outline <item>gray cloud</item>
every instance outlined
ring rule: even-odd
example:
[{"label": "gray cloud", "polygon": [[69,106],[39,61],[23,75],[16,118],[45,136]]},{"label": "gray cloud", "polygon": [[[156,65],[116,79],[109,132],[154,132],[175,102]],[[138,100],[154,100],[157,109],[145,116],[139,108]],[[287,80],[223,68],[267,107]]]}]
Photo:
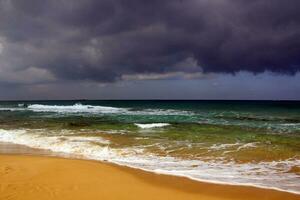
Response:
[{"label": "gray cloud", "polygon": [[[5,77],[11,76],[16,82],[33,83],[34,81],[41,82],[43,78],[47,81],[64,80],[90,80],[100,82],[110,82],[121,80],[125,77],[146,77],[141,74],[149,74],[156,77],[169,77],[169,74],[184,73],[188,75],[194,73],[233,73],[241,71],[246,71],[257,73],[267,71],[289,74],[293,74],[300,70],[300,0],[294,0],[285,1],[279,0],[154,0],[150,1],[142,0],[61,0],[57,1],[49,0],[0,0],[0,65],[1,81],[6,81]],[[36,76],[32,76],[31,71],[36,72]]]}]

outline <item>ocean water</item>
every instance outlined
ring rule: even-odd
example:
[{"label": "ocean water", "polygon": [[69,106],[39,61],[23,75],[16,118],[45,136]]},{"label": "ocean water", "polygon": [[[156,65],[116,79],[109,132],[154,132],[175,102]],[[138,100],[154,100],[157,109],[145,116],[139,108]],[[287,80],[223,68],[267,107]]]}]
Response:
[{"label": "ocean water", "polygon": [[169,174],[188,177],[197,180],[229,184],[250,185],[287,191],[300,194],[300,102],[276,101],[30,101],[22,102],[13,101],[9,102],[0,102],[0,141],[21,144],[31,147],[76,155],[89,159],[101,160],[164,174]]}]

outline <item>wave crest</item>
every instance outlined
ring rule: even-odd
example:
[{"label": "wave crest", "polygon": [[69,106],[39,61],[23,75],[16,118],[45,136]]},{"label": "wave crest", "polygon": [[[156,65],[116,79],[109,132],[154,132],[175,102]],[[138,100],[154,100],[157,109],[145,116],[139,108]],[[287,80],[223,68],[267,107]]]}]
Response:
[{"label": "wave crest", "polygon": [[109,107],[107,106],[98,106],[88,105],[84,105],[77,103],[78,104],[70,105],[48,105],[36,104],[28,105],[27,109],[37,112],[49,112],[68,113],[112,113],[116,113],[125,112],[128,110],[124,108]]},{"label": "wave crest", "polygon": [[168,126],[171,124],[167,123],[157,123],[143,124],[136,123],[134,124],[140,128],[144,129],[157,128]]}]

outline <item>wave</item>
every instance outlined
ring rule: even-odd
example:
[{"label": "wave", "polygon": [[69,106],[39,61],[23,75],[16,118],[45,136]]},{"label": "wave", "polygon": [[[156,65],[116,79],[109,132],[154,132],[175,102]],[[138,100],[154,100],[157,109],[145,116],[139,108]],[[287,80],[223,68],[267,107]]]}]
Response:
[{"label": "wave", "polygon": [[[46,135],[49,134],[49,130],[41,129],[37,130],[27,129],[8,130],[0,129],[0,141],[24,145],[35,148],[50,150],[56,152],[65,153],[90,159],[105,161],[158,173],[187,177],[195,180],[226,184],[249,185],[259,187],[270,188],[292,192],[300,194],[299,175],[287,172],[292,168],[300,165],[300,160],[294,159],[268,162],[250,163],[236,163],[232,161],[228,162],[217,160],[212,160],[208,161],[181,159],[169,156],[164,157],[146,153],[143,149],[138,147],[112,148],[109,141],[99,136],[79,136],[73,135],[71,131],[67,130],[61,130],[54,134]],[[229,145],[221,145],[213,147],[217,149],[222,148],[227,148],[235,144]],[[245,145],[244,148],[253,147],[254,144]]]},{"label": "wave", "polygon": [[224,126],[247,127],[265,130],[269,132],[281,134],[294,133],[298,134],[300,130],[300,123],[287,123],[283,121],[274,120],[266,121],[265,120],[259,121],[260,118],[257,118],[258,121],[250,120],[240,120],[228,119],[226,116],[220,115],[217,118],[215,114],[209,113],[200,113],[196,111],[179,110],[171,109],[146,108],[142,109],[115,107],[95,105],[86,105],[78,103],[73,105],[57,105],[35,104],[23,104],[7,107],[0,107],[0,113],[13,112],[24,112],[28,111],[32,112],[45,118],[68,116],[90,116],[97,117],[110,116],[109,120],[134,123],[141,129],[148,129],[160,126],[150,125],[152,122],[160,122],[156,124],[175,123],[195,123],[209,125]]},{"label": "wave", "polygon": [[0,111],[5,111],[3,112],[10,111],[23,111],[26,109],[22,108],[16,108],[4,107],[0,107]]},{"label": "wave", "polygon": [[104,106],[83,105],[79,103],[72,105],[54,105],[34,104],[18,104],[18,107],[0,107],[0,111],[23,111],[44,112],[50,112],[70,114],[73,113],[91,113],[98,114],[96,113],[105,114],[116,113],[120,113],[128,111],[128,110],[129,109]]},{"label": "wave", "polygon": [[5,109],[14,111],[19,110],[27,110],[35,112],[48,112],[64,114],[78,114],[82,113],[84,114],[88,113],[93,114],[110,114],[133,115],[191,115],[194,113],[190,112],[181,110],[163,109],[144,109],[138,110],[130,108],[108,107],[110,106],[89,105],[85,105],[78,103],[77,104],[71,105],[54,105],[34,104],[26,105],[25,107],[11,108],[5,108]]},{"label": "wave", "polygon": [[34,104],[32,105],[28,105],[27,108],[29,110],[37,112],[49,112],[68,113],[114,113],[126,112],[127,110],[128,109],[112,107],[102,106],[82,105],[83,104],[67,105],[46,105],[38,104]]},{"label": "wave", "polygon": [[157,128],[164,127],[170,125],[169,123],[157,123],[143,124],[136,123],[134,124],[140,128],[145,129]]},{"label": "wave", "polygon": [[254,115],[256,114],[245,113],[241,112],[242,113],[236,112],[231,112],[227,113],[225,112],[221,112],[221,113],[213,115],[214,118],[219,119],[235,120],[244,121],[250,121],[269,122],[275,122],[294,123],[300,123],[300,121],[299,117],[293,116],[295,117],[284,117],[273,115],[274,116],[269,116],[258,114]]}]

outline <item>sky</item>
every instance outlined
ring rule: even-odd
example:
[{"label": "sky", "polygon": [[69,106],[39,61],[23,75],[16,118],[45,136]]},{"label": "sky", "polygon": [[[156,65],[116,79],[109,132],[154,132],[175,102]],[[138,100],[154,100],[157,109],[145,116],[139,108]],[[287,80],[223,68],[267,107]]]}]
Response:
[{"label": "sky", "polygon": [[300,0],[150,0],[6,0],[0,0],[0,100],[61,99],[244,99],[300,100]]}]

